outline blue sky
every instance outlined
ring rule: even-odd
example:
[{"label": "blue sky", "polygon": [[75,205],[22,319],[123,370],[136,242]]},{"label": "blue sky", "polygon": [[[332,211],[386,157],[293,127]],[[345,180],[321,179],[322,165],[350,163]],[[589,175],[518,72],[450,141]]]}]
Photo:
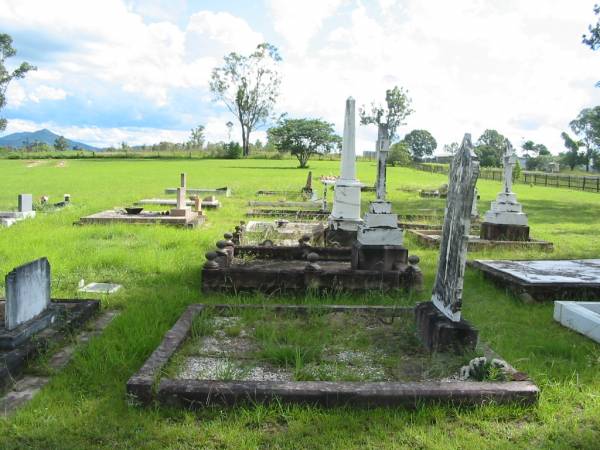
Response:
[{"label": "blue sky", "polygon": [[[110,0],[0,0],[0,31],[11,34],[19,54],[8,62],[16,64],[25,59],[40,69],[8,87],[8,105],[1,113],[10,120],[6,133],[46,128],[92,145],[149,144],[165,140],[179,142],[187,140],[191,128],[203,123],[209,141],[227,138],[226,121],[235,120],[221,104],[213,102],[207,87],[211,70],[221,62],[224,55],[232,51],[248,53],[263,40],[277,45],[283,58],[280,68],[283,80],[277,113],[287,112],[290,117],[319,117],[334,123],[341,134],[345,98],[352,95],[360,105],[382,100],[386,89],[398,84],[409,90],[415,112],[399,132],[400,136],[417,127],[430,130],[440,145],[460,140],[465,131],[477,137],[487,128],[496,128],[518,146],[525,138],[546,144],[555,154],[563,149],[560,134],[582,108],[600,104],[600,89],[593,86],[600,78],[600,55],[581,45],[581,35],[593,21],[593,0],[508,0],[497,2],[479,0],[431,1],[409,0],[266,0],[262,1]],[[376,135],[374,127],[360,127],[357,133],[359,150],[372,149]],[[252,136],[264,140],[264,128]]]}]

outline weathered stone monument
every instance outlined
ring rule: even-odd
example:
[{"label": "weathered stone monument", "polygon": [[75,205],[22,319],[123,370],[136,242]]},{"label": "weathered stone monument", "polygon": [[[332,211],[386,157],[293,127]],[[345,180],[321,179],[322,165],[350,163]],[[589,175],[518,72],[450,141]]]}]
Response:
[{"label": "weathered stone monument", "polygon": [[50,266],[47,258],[41,258],[13,269],[5,278],[6,301],[4,307],[4,330],[0,331],[0,348],[13,348],[37,332],[49,326],[55,319],[55,311],[49,309],[50,303]]},{"label": "weathered stone monument", "polygon": [[180,179],[180,185],[177,189],[176,207],[171,209],[169,212],[169,215],[179,217],[190,217],[192,212],[190,207],[187,206],[186,189],[186,174],[181,172]]},{"label": "weathered stone monument", "polygon": [[492,240],[529,241],[529,229],[527,216],[522,210],[522,205],[517,201],[516,196],[512,191],[512,183],[513,169],[516,163],[517,159],[515,152],[511,144],[507,143],[503,160],[503,190],[498,195],[495,201],[491,202],[491,209],[486,212],[481,228],[480,239]]},{"label": "weathered stone monument", "polygon": [[334,200],[331,214],[328,221],[329,225],[327,241],[336,242],[343,246],[348,245],[355,240],[358,227],[364,222],[360,216],[361,204],[361,184],[356,178],[355,157],[355,100],[350,97],[346,101],[343,141],[341,159],[341,173],[334,186]]},{"label": "weathered stone monument", "polygon": [[449,187],[440,250],[439,261],[431,301],[422,303],[416,306],[415,311],[416,322],[419,335],[426,347],[433,351],[456,350],[461,351],[474,349],[477,343],[478,331],[461,318],[462,296],[467,253],[467,247],[475,185],[479,174],[479,165],[474,157],[470,134],[465,134],[460,148],[453,160],[449,178]]},{"label": "weathered stone monument", "polygon": [[376,200],[371,202],[369,206],[369,212],[365,213],[364,222],[358,226],[357,239],[353,246],[352,261],[352,269],[385,270],[396,270],[400,264],[406,264],[408,259],[408,252],[403,246],[403,232],[398,226],[398,216],[392,213],[392,203],[386,200],[386,161],[389,150],[389,141],[384,125],[379,125],[377,145],[378,169],[376,185]]},{"label": "weathered stone monument", "polygon": [[9,227],[16,223],[18,221],[26,219],[35,217],[36,213],[33,209],[33,203],[31,194],[18,194],[18,206],[17,211],[0,211],[0,226]]}]

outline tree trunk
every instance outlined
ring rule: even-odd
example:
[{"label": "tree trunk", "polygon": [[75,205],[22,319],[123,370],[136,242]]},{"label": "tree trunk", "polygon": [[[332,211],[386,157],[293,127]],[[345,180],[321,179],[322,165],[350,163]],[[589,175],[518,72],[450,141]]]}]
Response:
[{"label": "tree trunk", "polygon": [[250,134],[251,130],[248,126],[246,129],[246,136],[245,140],[246,144],[245,151],[245,156],[249,156],[249,148]]}]

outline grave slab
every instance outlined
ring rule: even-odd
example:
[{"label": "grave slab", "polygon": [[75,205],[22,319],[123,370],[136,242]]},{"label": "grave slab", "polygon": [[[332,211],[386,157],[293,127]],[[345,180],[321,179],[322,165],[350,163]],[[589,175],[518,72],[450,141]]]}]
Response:
[{"label": "grave slab", "polygon": [[564,326],[588,337],[598,343],[600,343],[600,302],[585,302],[563,301],[554,301],[554,320],[560,323]]},{"label": "grave slab", "polygon": [[[470,234],[468,237],[468,250],[475,251],[494,248],[512,248],[516,249],[529,248],[550,252],[554,251],[553,243],[547,241],[531,239],[524,241],[518,240],[514,241],[508,240],[489,240],[483,239],[479,236]],[[415,236],[420,243],[428,247],[438,248],[440,243],[442,230],[438,229],[407,229],[409,233]]]},{"label": "grave slab", "polygon": [[581,260],[476,260],[469,262],[470,266],[482,271],[485,277],[502,287],[507,288],[516,295],[527,294],[537,301],[570,300],[590,300],[600,298],[600,259],[583,259]]},{"label": "grave slab", "polygon": [[[170,206],[177,206],[177,200],[175,199],[149,198],[151,199],[143,199],[136,202],[135,201],[135,205],[147,205]],[[221,208],[221,203],[216,199],[201,199],[201,208]],[[195,205],[195,202],[192,200],[186,200],[185,204],[190,207]]]},{"label": "grave slab", "polygon": [[80,218],[76,224],[84,225],[89,224],[101,224],[124,223],[124,224],[169,225],[183,227],[189,227],[193,228],[198,226],[206,220],[206,216],[193,213],[182,216],[176,216],[165,214],[158,212],[149,212],[143,211],[138,214],[128,214],[124,211],[118,210],[107,210]]},{"label": "grave slab", "polygon": [[107,294],[113,294],[119,291],[122,287],[122,285],[113,283],[99,283],[93,282],[86,285],[78,290],[80,292],[90,293]]},{"label": "grave slab", "polygon": [[[221,188],[212,189],[208,188],[186,188],[187,194],[198,195],[219,195],[229,197],[232,195],[231,189],[228,187],[223,187]],[[165,194],[176,194],[178,188],[165,188]]]}]

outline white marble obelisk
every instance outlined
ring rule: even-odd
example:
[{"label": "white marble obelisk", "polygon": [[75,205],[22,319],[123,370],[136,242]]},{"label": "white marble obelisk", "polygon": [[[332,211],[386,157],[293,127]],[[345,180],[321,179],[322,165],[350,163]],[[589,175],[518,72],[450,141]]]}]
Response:
[{"label": "white marble obelisk", "polygon": [[334,186],[334,196],[332,212],[329,218],[330,227],[335,230],[356,231],[362,222],[360,215],[361,203],[361,183],[356,180],[355,153],[355,101],[351,96],[346,101],[343,142],[342,146],[341,163],[341,173]]},{"label": "white marble obelisk", "polygon": [[517,201],[516,196],[512,191],[512,178],[513,168],[516,163],[517,159],[515,152],[511,144],[507,143],[503,160],[504,171],[503,172],[503,190],[497,196],[496,201],[491,202],[491,209],[487,211],[484,218],[484,222],[495,224],[509,225],[528,226],[528,221],[527,215],[522,211],[522,205]]}]

